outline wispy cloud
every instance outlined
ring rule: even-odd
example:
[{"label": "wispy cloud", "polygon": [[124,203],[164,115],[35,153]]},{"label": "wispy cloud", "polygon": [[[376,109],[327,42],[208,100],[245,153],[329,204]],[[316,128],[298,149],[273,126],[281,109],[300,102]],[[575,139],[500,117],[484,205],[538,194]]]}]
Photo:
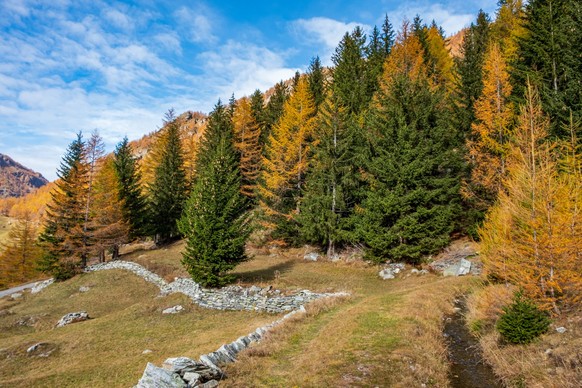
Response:
[{"label": "wispy cloud", "polygon": [[231,40],[216,50],[203,52],[199,57],[206,71],[203,76],[205,84],[217,89],[219,96],[234,94],[239,97],[251,94],[256,88],[264,90],[272,86],[278,81],[291,78],[296,70],[285,66],[284,53],[278,53],[263,47],[257,46],[252,43],[238,42]]},{"label": "wispy cloud", "polygon": [[188,39],[195,43],[200,43],[211,44],[216,42],[217,38],[213,32],[213,26],[211,20],[215,19],[208,8],[200,4],[195,7],[197,8],[182,7],[175,11],[174,14],[180,28],[186,31]]},{"label": "wispy cloud", "polygon": [[359,26],[368,31],[371,27],[362,23],[352,22],[347,23],[324,17],[315,17],[308,19],[298,19],[292,23],[292,27],[296,29],[298,34],[305,37],[308,40],[320,46],[323,44],[322,51],[320,58],[325,65],[330,65],[332,54],[343,36],[347,32],[351,32],[355,27]]}]

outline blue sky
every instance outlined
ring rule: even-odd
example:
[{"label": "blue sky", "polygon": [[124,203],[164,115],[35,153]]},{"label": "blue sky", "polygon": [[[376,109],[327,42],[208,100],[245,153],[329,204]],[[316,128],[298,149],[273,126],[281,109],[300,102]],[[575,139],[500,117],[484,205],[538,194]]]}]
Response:
[{"label": "blue sky", "polygon": [[237,98],[247,95],[256,89],[265,90],[280,80],[290,78],[296,70],[305,71],[312,56],[319,55],[324,64],[329,64],[331,54],[343,34],[358,25],[368,30],[374,25],[380,25],[386,13],[396,29],[405,18],[411,19],[418,13],[427,23],[434,19],[449,35],[470,24],[481,7],[492,15],[496,4],[495,0],[387,1],[166,1],[144,0],[121,2],[93,0],[0,0],[0,151],[53,180],[62,155],[78,131],[88,134],[96,128],[105,140],[108,152],[124,135],[134,140],[158,128],[164,113],[172,107],[179,113],[188,110],[208,112],[220,97],[226,101],[233,92]]}]

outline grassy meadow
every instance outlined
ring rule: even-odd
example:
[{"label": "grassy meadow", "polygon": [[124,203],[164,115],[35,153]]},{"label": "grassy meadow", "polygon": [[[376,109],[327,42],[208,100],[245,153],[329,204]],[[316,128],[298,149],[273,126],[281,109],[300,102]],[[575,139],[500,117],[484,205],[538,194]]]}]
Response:
[{"label": "grassy meadow", "polygon": [[[447,384],[446,352],[441,332],[443,315],[452,309],[452,298],[477,284],[476,278],[444,278],[434,275],[410,275],[407,270],[400,279],[384,281],[377,277],[378,268],[361,262],[348,263],[308,262],[302,259],[304,250],[252,251],[253,259],[237,267],[238,283],[268,285],[287,291],[306,289],[322,292],[348,291],[351,297],[316,302],[309,306],[307,314],[295,317],[269,334],[264,341],[241,354],[240,361],[225,368],[229,377],[220,386],[407,386],[416,385],[443,386]],[[199,308],[181,293],[159,298],[157,288],[129,272],[114,270],[80,275],[66,282],[53,285],[36,295],[26,294],[22,300],[10,301],[5,298],[0,303],[0,386],[127,387],[137,382],[147,362],[159,365],[168,357],[185,356],[195,358],[278,318],[274,315],[251,312],[226,312]],[[180,264],[181,242],[163,249],[127,251],[122,258],[139,262],[170,280],[185,274]],[[62,315],[79,310],[86,310],[93,319],[61,328],[53,328]],[[27,354],[26,349],[37,342],[47,342],[46,348],[55,350],[47,357]],[[174,315],[161,315],[161,309],[182,303],[186,312]],[[89,292],[78,292],[81,286],[90,286]],[[147,348],[153,352],[142,355]]]}]

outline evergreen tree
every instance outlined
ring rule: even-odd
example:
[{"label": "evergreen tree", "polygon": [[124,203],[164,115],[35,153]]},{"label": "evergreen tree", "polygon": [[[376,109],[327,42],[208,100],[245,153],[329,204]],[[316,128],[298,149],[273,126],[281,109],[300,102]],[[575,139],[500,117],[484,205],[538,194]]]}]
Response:
[{"label": "evergreen tree", "polygon": [[332,56],[332,60],[335,66],[333,70],[333,81],[332,86],[333,92],[337,97],[340,104],[346,109],[346,113],[352,115],[356,115],[363,111],[367,106],[372,97],[368,87],[367,67],[365,59],[365,47],[366,37],[363,31],[360,27],[356,27],[352,33],[346,33],[339,44]]},{"label": "evergreen tree", "polygon": [[146,202],[142,194],[140,185],[141,177],[137,165],[137,158],[132,155],[132,150],[127,137],[125,137],[117,146],[114,152],[114,163],[117,180],[117,189],[118,199],[121,204],[121,209],[125,223],[129,225],[130,229],[130,237],[134,237],[142,236],[147,234],[147,225]]},{"label": "evergreen tree", "polygon": [[463,133],[468,134],[475,119],[474,112],[474,104],[481,94],[483,87],[482,72],[485,54],[489,43],[490,27],[490,23],[488,15],[480,9],[476,22],[471,24],[470,28],[466,31],[461,50],[462,57],[456,60],[456,67],[458,76],[457,83],[457,102],[458,108],[456,112],[456,120],[460,129]]},{"label": "evergreen tree", "polygon": [[318,143],[314,148],[314,152],[306,180],[306,185],[301,205],[301,211],[298,217],[302,239],[321,246],[327,250],[327,257],[333,257],[336,253],[336,249],[349,242],[353,242],[352,225],[355,205],[353,181],[354,172],[353,133],[349,131],[345,124],[349,121],[344,110],[339,106],[333,94],[329,93],[320,110],[316,125],[318,129]]},{"label": "evergreen tree", "polygon": [[176,222],[180,217],[187,195],[186,178],[184,168],[183,153],[180,141],[179,128],[172,109],[165,116],[166,143],[161,155],[161,159],[155,170],[154,180],[149,186],[149,212],[150,228],[156,243],[165,243],[178,236],[178,231]]},{"label": "evergreen tree", "polygon": [[283,112],[283,107],[289,96],[287,87],[283,81],[281,81],[275,85],[274,92],[270,97],[264,110],[264,125],[261,134],[261,144],[265,144],[270,135],[273,128],[278,122]]},{"label": "evergreen tree", "polygon": [[319,107],[325,99],[325,77],[322,65],[319,57],[314,57],[311,62],[307,74],[308,85],[315,107],[317,113]]},{"label": "evergreen tree", "polygon": [[386,58],[389,54],[394,42],[394,32],[387,15],[386,14],[382,27],[382,32],[375,26],[370,37],[370,39],[366,48],[367,58],[368,93],[371,97],[378,89],[379,85],[379,78],[382,74],[383,66]]},{"label": "evergreen tree", "polygon": [[367,257],[375,261],[400,260],[417,263],[423,255],[436,252],[447,244],[459,211],[459,174],[461,161],[458,149],[458,138],[450,119],[450,108],[442,88],[431,87],[422,56],[423,50],[416,34],[410,34],[405,24],[386,64],[380,90],[366,124],[371,134],[372,159],[368,165],[369,192],[363,204],[363,219],[360,225],[361,235],[368,248]]},{"label": "evergreen tree", "polygon": [[82,138],[82,134],[78,132],[77,139],[70,144],[57,172],[58,179],[55,184],[55,188],[51,193],[51,202],[47,205],[44,229],[39,238],[44,254],[39,262],[39,270],[50,274],[59,280],[64,280],[74,275],[86,262],[88,251],[87,243],[88,239],[84,232],[88,168],[85,144]]},{"label": "evergreen tree", "polygon": [[238,153],[235,148],[233,127],[227,110],[219,101],[211,115],[196,163],[197,173],[191,193],[182,216],[178,223],[181,232],[186,240],[186,247],[183,256],[182,262],[194,280],[204,286],[222,286],[233,278],[227,272],[246,259],[245,243],[250,233],[248,214],[248,202],[241,192],[241,179]]},{"label": "evergreen tree", "polygon": [[517,100],[523,103],[524,89],[528,79],[539,91],[541,98],[543,110],[549,115],[551,123],[550,134],[563,139],[568,138],[569,134],[563,130],[564,125],[568,123],[571,109],[575,121],[582,119],[582,57],[579,52],[582,45],[582,6],[579,1],[563,0],[532,0],[527,3],[524,27],[526,31],[523,37],[518,40],[517,58],[513,64],[512,81],[515,96]]}]

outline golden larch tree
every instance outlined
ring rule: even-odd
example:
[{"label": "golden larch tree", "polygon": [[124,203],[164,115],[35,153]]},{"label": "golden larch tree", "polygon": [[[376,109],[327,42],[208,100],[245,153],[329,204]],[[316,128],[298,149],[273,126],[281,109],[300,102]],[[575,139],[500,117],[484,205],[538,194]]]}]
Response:
[{"label": "golden larch tree", "polygon": [[[582,193],[580,181],[580,161],[575,152],[560,153],[557,144],[549,141],[548,136],[549,120],[544,116],[536,92],[528,85],[525,105],[521,111],[513,145],[507,163],[508,174],[496,204],[492,207],[480,232],[482,240],[482,255],[486,270],[489,274],[519,286],[527,296],[537,300],[541,306],[558,314],[563,309],[575,307],[582,299],[582,272],[582,225],[580,221],[580,210],[582,206]],[[575,137],[570,149],[578,149]]]},{"label": "golden larch tree", "polygon": [[423,49],[421,43],[411,30],[408,22],[404,22],[392,48],[391,52],[385,63],[384,68],[383,76],[381,80],[384,86],[392,84],[394,79],[401,75],[408,77],[411,81],[417,81],[420,77],[425,78],[427,73],[426,67],[424,63]]},{"label": "golden larch tree", "polygon": [[434,84],[445,86],[447,90],[453,88],[453,60],[446,46],[446,43],[441,34],[437,26],[434,25],[428,28],[426,38],[427,42],[426,43],[430,58],[429,69]]},{"label": "golden larch tree", "polygon": [[260,128],[253,115],[251,107],[251,102],[249,98],[245,97],[236,102],[233,119],[235,138],[235,146],[240,154],[240,167],[242,182],[241,192],[246,196],[250,198],[254,198],[256,194],[256,185],[261,169],[262,147],[260,143],[261,132]]},{"label": "golden larch tree", "polygon": [[30,219],[30,216],[25,214],[23,218],[19,219],[10,231],[8,235],[8,241],[0,245],[0,288],[8,287],[38,278],[39,273],[36,269],[37,261],[40,255],[40,250],[36,244],[37,230],[37,224]]},{"label": "golden larch tree", "polygon": [[262,159],[263,169],[261,179],[262,183],[259,187],[260,204],[265,213],[272,222],[270,226],[274,226],[279,222],[292,221],[298,212],[304,177],[308,164],[308,155],[311,147],[310,142],[314,129],[314,117],[315,107],[304,76],[299,81],[297,87],[291,97],[285,102],[282,117],[273,129],[268,139],[265,155]]},{"label": "golden larch tree", "polygon": [[467,160],[471,169],[470,179],[464,182],[462,189],[463,194],[478,210],[485,211],[494,202],[506,172],[506,162],[509,146],[510,130],[513,119],[513,107],[509,99],[512,90],[505,60],[502,55],[497,44],[493,43],[486,54],[483,71],[483,90],[481,95],[475,103],[475,114],[476,120],[471,127],[471,134],[467,144],[468,151]]}]

